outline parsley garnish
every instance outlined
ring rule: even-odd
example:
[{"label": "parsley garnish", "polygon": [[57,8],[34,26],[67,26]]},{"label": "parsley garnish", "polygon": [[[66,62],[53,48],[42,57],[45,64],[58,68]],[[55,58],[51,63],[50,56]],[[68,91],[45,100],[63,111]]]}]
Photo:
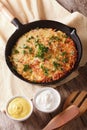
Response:
[{"label": "parsley garnish", "polygon": [[31,72],[31,67],[27,64],[25,64],[23,70],[23,71],[27,72],[26,71],[30,70]]},{"label": "parsley garnish", "polygon": [[40,58],[44,58],[44,54],[48,52],[48,47],[46,47],[42,44],[38,43],[40,44],[38,44],[37,43],[38,49],[36,56],[36,57]]},{"label": "parsley garnish", "polygon": [[29,47],[29,53],[32,54],[33,52],[33,48]]},{"label": "parsley garnish", "polygon": [[49,41],[52,42],[59,41],[61,39],[57,36],[53,36],[51,37],[50,37]]},{"label": "parsley garnish", "polygon": [[28,42],[30,42],[31,39],[34,39],[34,37],[32,36],[28,38],[27,41]]},{"label": "parsley garnish", "polygon": [[23,46],[24,49],[27,49],[28,47],[25,43]]},{"label": "parsley garnish", "polygon": [[62,62],[64,63],[68,63],[68,59],[69,60],[67,57],[63,59]]},{"label": "parsley garnish", "polygon": [[55,61],[54,60],[53,64],[55,68],[56,69],[61,66],[60,64]]},{"label": "parsley garnish", "polygon": [[62,54],[60,55],[64,56],[68,53],[66,52],[62,52]]},{"label": "parsley garnish", "polygon": [[49,69],[45,67],[42,65],[41,66],[42,71],[43,70],[45,75],[47,76],[48,74]]},{"label": "parsley garnish", "polygon": [[15,50],[14,48],[12,53],[14,54],[18,54],[20,52],[16,49]]}]

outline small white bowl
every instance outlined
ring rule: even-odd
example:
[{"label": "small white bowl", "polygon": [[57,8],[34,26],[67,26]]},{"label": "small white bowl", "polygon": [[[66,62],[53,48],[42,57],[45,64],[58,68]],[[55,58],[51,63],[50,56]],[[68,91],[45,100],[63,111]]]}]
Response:
[{"label": "small white bowl", "polygon": [[[7,103],[6,108],[6,113],[8,117],[14,120],[19,121],[23,121],[28,119],[31,115],[33,111],[33,105],[31,100],[26,97],[22,96],[16,96],[12,97]],[[22,110],[25,110],[26,111],[25,105],[24,105],[20,102],[19,101],[16,105],[13,103],[13,105],[11,106],[10,103],[11,105],[12,101],[14,102],[16,100],[14,99],[18,100],[16,99],[24,99],[22,100],[29,104],[30,108],[30,111],[28,107],[29,112],[26,112],[28,113],[24,116],[19,118],[15,117],[14,116],[10,114],[8,109],[9,109],[11,110],[11,107],[12,107],[12,112],[15,113],[13,112],[14,110],[17,115],[17,113],[16,109],[17,111],[18,109],[19,113],[22,113]],[[10,108],[9,108],[9,107],[10,107]]]},{"label": "small white bowl", "polygon": [[61,97],[59,92],[53,88],[49,87],[44,87],[46,88],[43,88],[39,91],[37,92],[33,99],[34,106],[40,111],[42,111],[40,112],[50,113],[56,110],[60,105],[61,101]]}]

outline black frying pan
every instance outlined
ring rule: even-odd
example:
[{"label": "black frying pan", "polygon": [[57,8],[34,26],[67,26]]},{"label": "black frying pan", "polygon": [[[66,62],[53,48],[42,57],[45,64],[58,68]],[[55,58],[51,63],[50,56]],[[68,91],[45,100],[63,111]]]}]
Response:
[{"label": "black frying pan", "polygon": [[[13,34],[9,39],[6,45],[5,52],[5,57],[7,65],[13,74],[17,76],[19,78],[27,82],[37,84],[43,85],[46,84],[52,84],[57,83],[62,80],[66,78],[70,74],[78,67],[82,54],[82,46],[79,38],[76,32],[76,29],[74,28],[72,28],[63,24],[59,22],[48,20],[41,20],[29,23],[30,24],[24,24],[26,25],[21,24],[19,20],[18,19],[13,17],[10,13],[11,12],[8,12],[11,17],[12,21],[10,22],[15,25],[17,28],[15,32]],[[49,83],[38,83],[29,81],[25,79],[14,70],[13,67],[12,63],[10,61],[9,57],[11,54],[12,49],[16,42],[19,38],[20,37],[25,33],[33,29],[38,28],[36,27],[43,28],[52,28],[58,30],[60,30],[64,32],[69,36],[72,38],[75,43],[77,50],[78,53],[77,60],[73,69],[63,77],[62,78],[55,81],[53,81]],[[6,10],[4,6],[4,11],[7,12],[7,8]]]}]

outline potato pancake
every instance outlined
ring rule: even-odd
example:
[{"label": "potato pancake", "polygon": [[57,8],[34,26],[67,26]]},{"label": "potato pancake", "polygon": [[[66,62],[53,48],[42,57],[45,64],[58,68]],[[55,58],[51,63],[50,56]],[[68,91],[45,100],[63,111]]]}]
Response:
[{"label": "potato pancake", "polygon": [[65,33],[59,30],[57,32],[55,29],[49,28],[37,28],[32,30],[31,30],[19,38],[12,50],[11,57],[10,55],[10,60],[12,63],[15,70],[23,77],[29,81],[39,83],[51,82],[59,79],[66,75],[71,70],[73,69],[77,59],[77,50],[74,41]]}]

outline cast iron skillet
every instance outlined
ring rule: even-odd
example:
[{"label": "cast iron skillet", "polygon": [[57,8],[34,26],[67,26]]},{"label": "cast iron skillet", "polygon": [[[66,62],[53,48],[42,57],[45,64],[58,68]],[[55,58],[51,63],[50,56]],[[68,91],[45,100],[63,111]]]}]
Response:
[{"label": "cast iron skillet", "polygon": [[[70,74],[77,68],[81,59],[82,53],[82,46],[79,38],[76,32],[76,29],[74,28],[72,28],[63,24],[59,22],[48,20],[41,20],[29,23],[24,25],[20,23],[20,21],[16,18],[12,17],[10,13],[11,12],[8,12],[11,17],[13,18],[12,19],[11,23],[12,21],[12,25],[13,23],[17,28],[15,32],[13,34],[9,39],[6,45],[5,52],[5,58],[7,65],[13,74],[17,76],[19,78],[27,82],[36,84],[45,85],[53,84],[57,83],[62,80],[66,78]],[[26,79],[25,79],[14,70],[13,67],[12,63],[10,61],[9,57],[11,54],[12,49],[16,42],[19,38],[20,37],[27,32],[33,29],[38,28],[36,27],[43,28],[50,28],[63,31],[64,32],[69,36],[72,38],[75,43],[77,50],[78,53],[77,60],[73,69],[69,72],[63,77],[55,81],[50,82],[46,83],[38,83],[29,81]],[[7,8],[6,10],[4,6],[4,11],[6,12],[7,10]]]}]

